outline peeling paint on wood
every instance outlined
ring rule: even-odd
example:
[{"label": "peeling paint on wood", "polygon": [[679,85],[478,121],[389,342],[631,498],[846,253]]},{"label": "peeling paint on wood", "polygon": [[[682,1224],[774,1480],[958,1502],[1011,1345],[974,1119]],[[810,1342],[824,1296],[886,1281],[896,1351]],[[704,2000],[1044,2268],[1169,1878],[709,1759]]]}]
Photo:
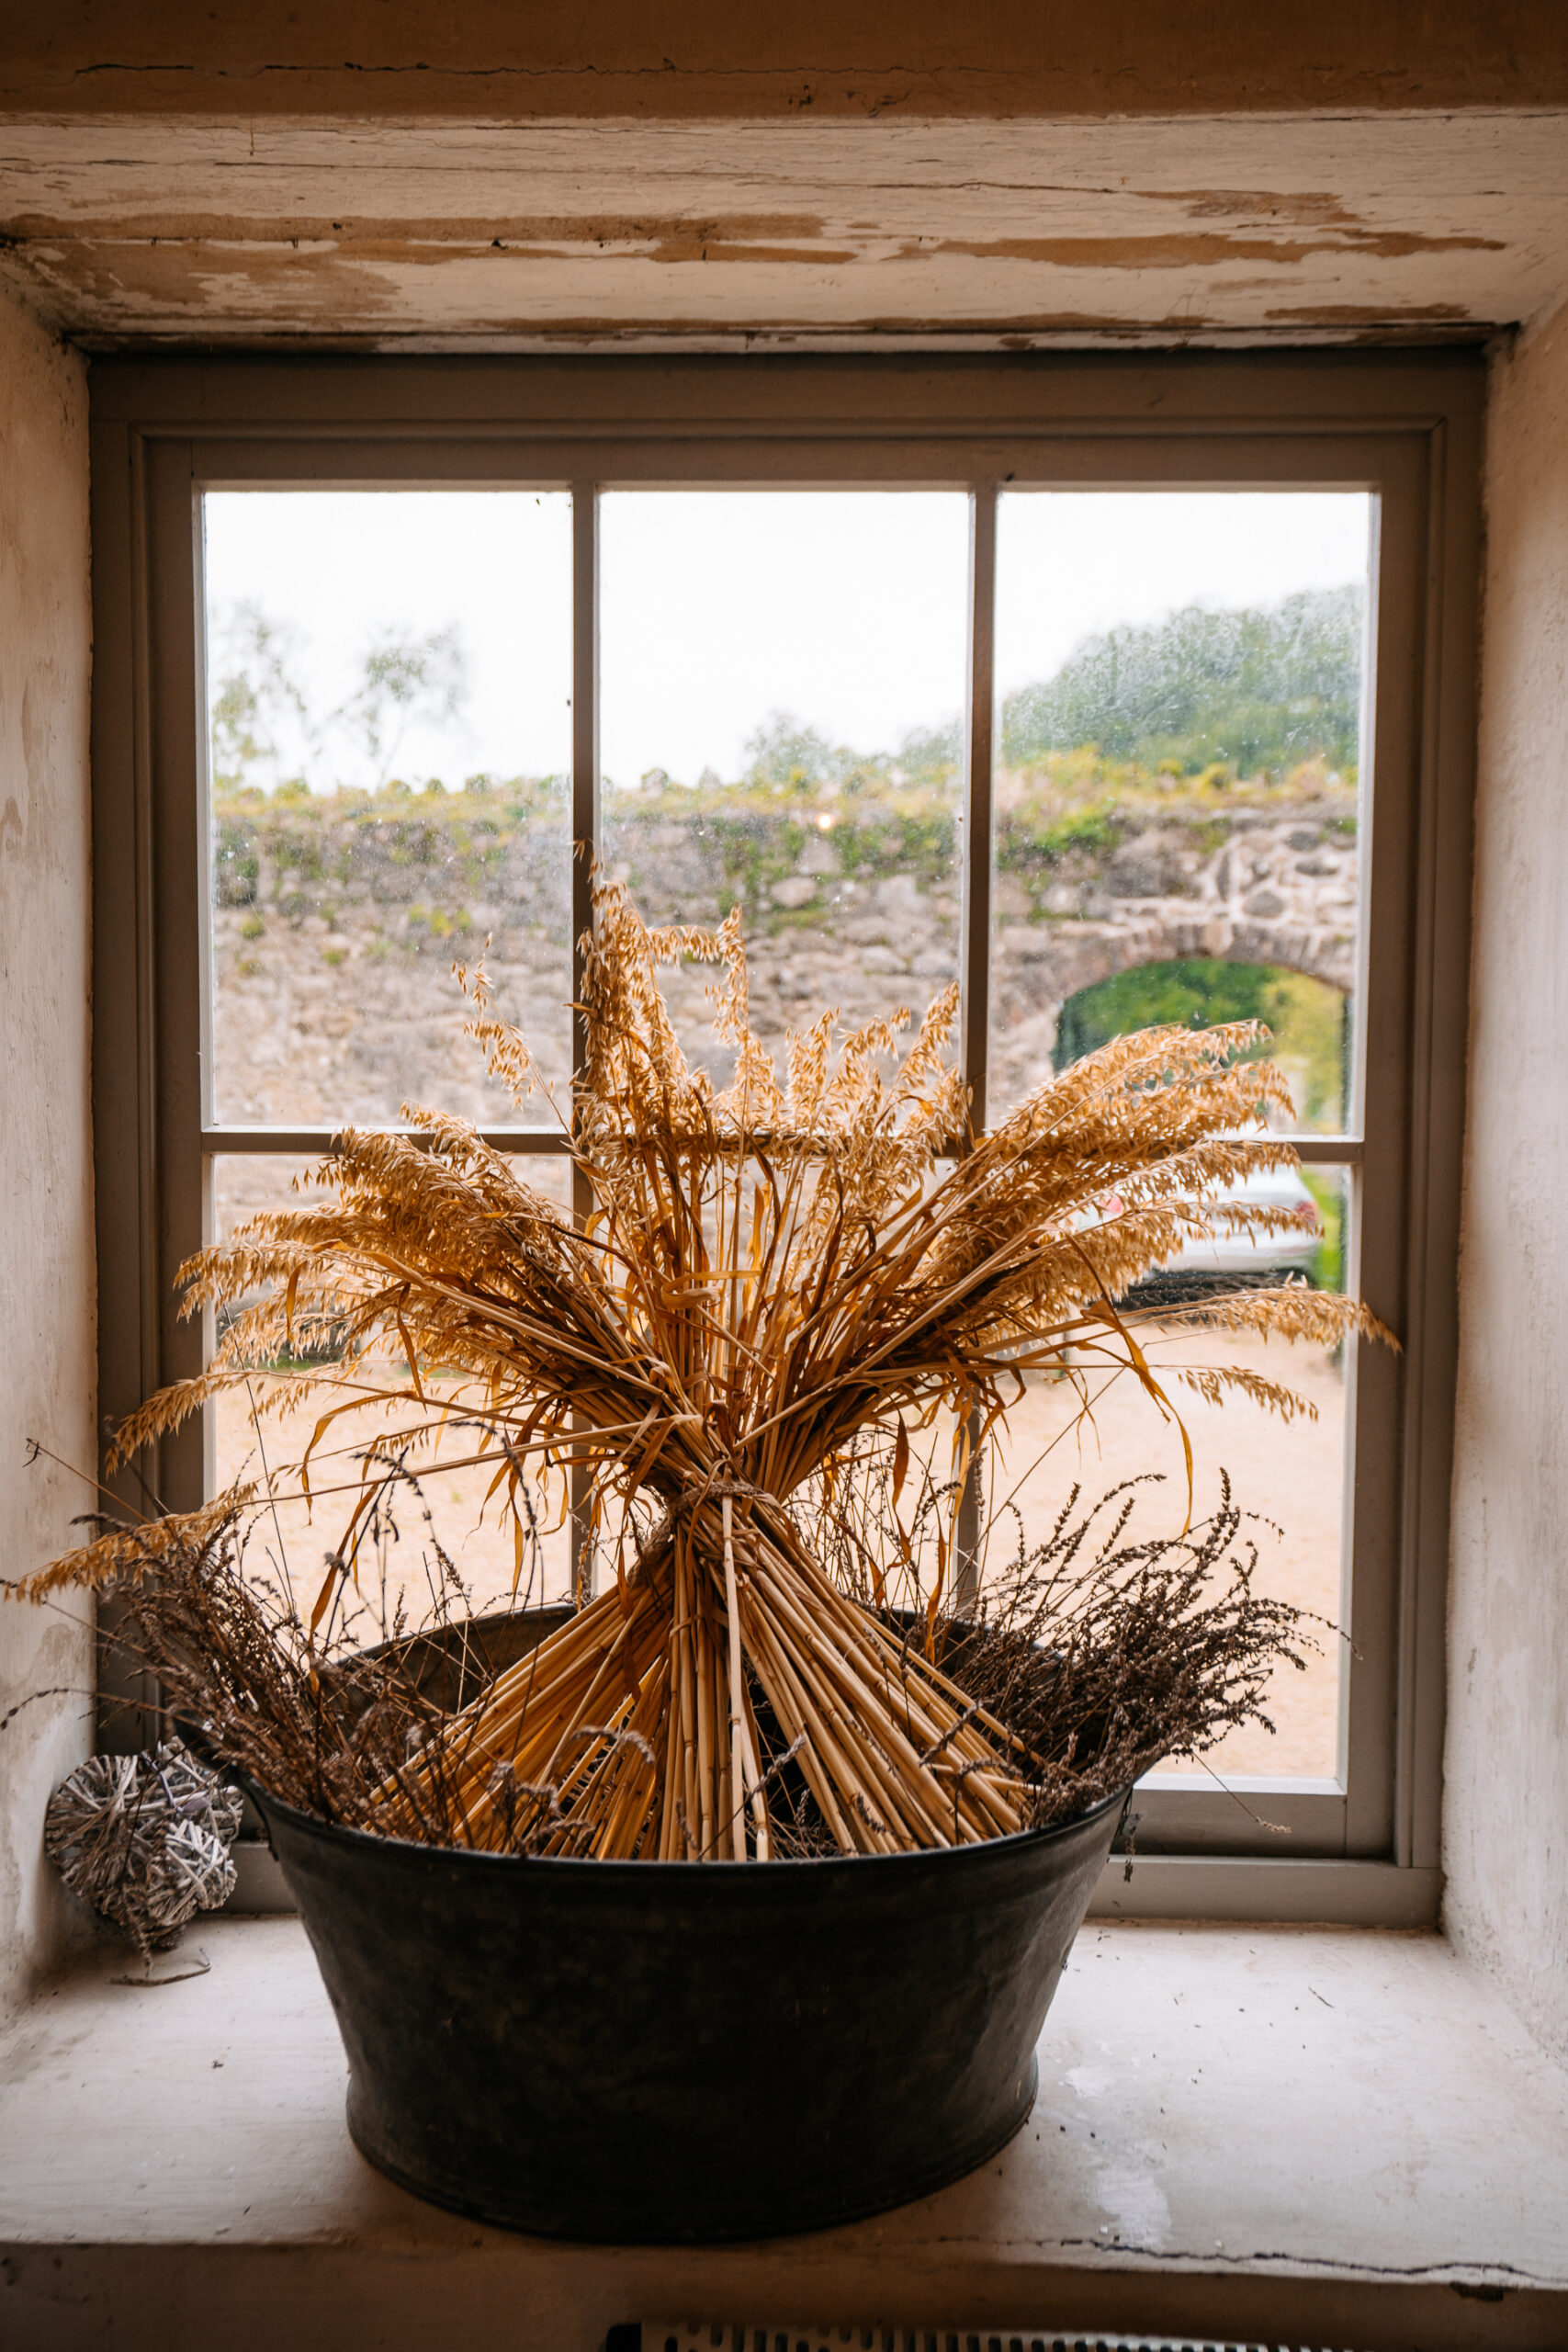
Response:
[{"label": "peeling paint on wood", "polygon": [[95,346],[187,340],[510,347],[568,342],[795,340],[831,344],[1002,338],[1032,343],[1472,334],[1543,314],[1568,290],[1568,114],[1407,119],[942,124],[537,125],[175,121],[0,121],[0,232],[6,271],[51,322]]}]

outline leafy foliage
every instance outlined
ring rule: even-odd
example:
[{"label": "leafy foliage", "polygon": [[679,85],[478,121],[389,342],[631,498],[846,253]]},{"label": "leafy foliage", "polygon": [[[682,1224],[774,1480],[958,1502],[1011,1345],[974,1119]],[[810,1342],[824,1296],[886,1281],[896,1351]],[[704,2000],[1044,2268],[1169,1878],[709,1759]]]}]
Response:
[{"label": "leafy foliage", "polygon": [[1299,1110],[1313,1124],[1330,1103],[1342,1102],[1348,1047],[1346,999],[1331,984],[1283,967],[1194,957],[1134,967],[1077,992],[1061,1006],[1052,1059],[1059,1071],[1117,1036],[1173,1023],[1191,1029],[1253,1022],[1267,1031],[1268,1044],[1260,1042],[1238,1058],[1257,1058],[1267,1052],[1300,1069],[1303,1083]]},{"label": "leafy foliage", "polygon": [[459,718],[468,695],[468,662],[460,632],[456,626],[411,638],[384,628],[366,646],[350,688],[335,705],[324,709],[314,705],[300,684],[300,651],[295,634],[247,601],[220,615],[213,629],[210,654],[213,682],[209,715],[211,770],[216,797],[229,797],[260,784],[287,796],[322,787],[344,762],[356,773],[368,773],[377,792],[390,781],[400,744],[415,720],[443,726]]},{"label": "leafy foliage", "polygon": [[1280,772],[1318,756],[1343,771],[1358,759],[1363,599],[1357,586],[1333,590],[1300,592],[1275,607],[1220,611],[1190,606],[1158,625],[1118,628],[1085,641],[1050,680],[1009,695],[1001,714],[1004,757],[1010,766],[1025,767],[1052,751],[1093,746],[1106,757],[1156,767],[1165,762],[1190,775],[1221,763],[1244,775]]}]

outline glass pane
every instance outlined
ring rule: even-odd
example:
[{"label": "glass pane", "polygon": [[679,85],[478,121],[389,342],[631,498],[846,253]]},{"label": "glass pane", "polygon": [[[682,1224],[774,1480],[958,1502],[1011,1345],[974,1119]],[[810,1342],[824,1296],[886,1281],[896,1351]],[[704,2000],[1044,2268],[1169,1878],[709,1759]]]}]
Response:
[{"label": "glass pane", "polygon": [[989,1099],[994,1117],[1090,1045],[1156,1021],[1265,1020],[1292,1079],[1300,1125],[1315,1133],[1353,1131],[1354,1002],[1362,878],[1359,853],[1360,733],[1371,516],[1366,493],[1141,492],[1006,493],[999,503],[997,626],[998,746],[995,797]]},{"label": "glass pane", "polygon": [[[917,1018],[957,970],[967,631],[968,501],[963,493],[792,492],[616,492],[601,502],[601,729],[604,860],[651,922],[712,925],[740,906],[751,960],[751,1024],[771,1049],[829,1006],[852,1024],[907,1007]],[[666,982],[687,1053],[724,1080],[730,1065],[712,1037],[704,967],[684,967]]]},{"label": "glass pane", "polygon": [[[1284,1664],[1273,1674],[1268,1702],[1275,1734],[1254,1725],[1229,1734],[1205,1760],[1222,1775],[1331,1780],[1338,1774],[1340,1690],[1346,1644],[1333,1629],[1348,1622],[1342,1568],[1342,1520],[1350,1462],[1344,1353],[1231,1332],[1194,1331],[1157,1323],[1139,1333],[1153,1371],[1184,1423],[1194,1452],[1194,1520],[1213,1512],[1224,1470],[1244,1519],[1239,1544],[1257,1543],[1256,1593],[1289,1601],[1325,1622],[1305,1625],[1304,1672]],[[1068,1380],[1033,1376],[989,1476],[993,1510],[1010,1498],[1021,1511],[1027,1544],[1048,1534],[1075,1484],[1080,1487],[1079,1512],[1126,1480],[1155,1476],[1161,1483],[1140,1486],[1124,1542],[1178,1535],[1187,1514],[1187,1487],[1181,1435],[1127,1374],[1103,1387],[1089,1374],[1092,1419],[1077,1420],[1079,1400]],[[1251,1181],[1246,1195],[1298,1210],[1303,1231],[1258,1242],[1247,1237],[1187,1251],[1126,1303],[1192,1302],[1217,1289],[1298,1275],[1325,1289],[1342,1283],[1352,1174],[1346,1167],[1316,1166]],[[1180,1381],[1182,1367],[1236,1364],[1292,1390],[1308,1408],[1287,1423],[1238,1395],[1212,1406]],[[998,1544],[1009,1546],[1007,1514],[998,1520]],[[1174,1771],[1200,1769],[1179,1760]]]},{"label": "glass pane", "polygon": [[[513,1533],[484,1503],[489,1474],[477,1469],[442,1469],[440,1453],[410,1457],[415,1479],[393,1489],[389,1536],[359,1578],[362,1599],[376,1622],[404,1596],[410,1623],[417,1625],[432,1609],[431,1576],[440,1572],[432,1537],[449,1556],[478,1610],[510,1604],[515,1563]],[[325,1555],[333,1549],[352,1512],[364,1448],[392,1424],[380,1408],[368,1408],[337,1421],[311,1459],[312,1505],[287,1500],[259,1522],[246,1556],[249,1572],[315,1595]],[[217,1488],[300,1458],[325,1405],[309,1402],[288,1416],[254,1418],[246,1392],[230,1391],[211,1407]],[[225,1240],[252,1215],[298,1204],[293,1182],[302,1162],[269,1154],[232,1154],[215,1158],[215,1237]],[[539,1520],[540,1539],[524,1566],[519,1601],[561,1600],[570,1593],[570,1534],[561,1516],[560,1481],[533,1498]],[[561,1155],[527,1155],[513,1161],[524,1182],[568,1211],[570,1204],[570,1168]],[[440,1370],[423,1370],[426,1389],[443,1386]],[[305,1202],[322,1202],[329,1196],[312,1188]]]},{"label": "glass pane", "polygon": [[489,1125],[548,1123],[541,1097],[520,1108],[486,1077],[451,966],[485,958],[501,1012],[526,1018],[528,1038],[552,1082],[565,1080],[570,1059],[570,500],[563,492],[209,492],[204,501],[211,838],[211,1112],[224,1125],[395,1124],[405,1099],[435,1103]]}]

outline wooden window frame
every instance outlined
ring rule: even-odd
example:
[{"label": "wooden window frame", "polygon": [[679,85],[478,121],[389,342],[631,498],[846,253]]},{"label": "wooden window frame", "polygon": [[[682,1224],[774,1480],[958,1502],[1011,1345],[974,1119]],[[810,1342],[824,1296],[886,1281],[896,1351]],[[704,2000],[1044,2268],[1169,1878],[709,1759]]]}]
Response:
[{"label": "wooden window frame", "polygon": [[[208,489],[301,486],[556,489],[573,493],[573,835],[598,838],[597,492],[627,487],[950,488],[971,497],[971,608],[962,1048],[982,1120],[989,978],[993,616],[998,493],[1016,488],[1340,488],[1375,492],[1375,660],[1363,764],[1363,980],[1359,990],[1357,1101],[1378,1114],[1337,1138],[1303,1137],[1303,1159],[1355,1165],[1349,1277],[1403,1339],[1403,1355],[1360,1351],[1347,1382],[1356,1426],[1345,1557],[1354,1560],[1337,1781],[1236,1782],[1243,1804],[1201,1780],[1145,1785],[1134,1878],[1105,1904],[1129,1915],[1337,1917],[1413,1923],[1437,1916],[1450,1478],[1457,1336],[1457,1261],[1466,1035],[1483,366],[1468,350],[1271,355],[556,360],[107,359],[91,370],[94,568],[95,1077],[101,1412],[116,1422],[156,1385],[198,1368],[204,1334],[174,1316],[174,1269],[211,1227],[211,1155],[243,1149],[309,1154],[331,1141],[328,1129],[220,1127],[212,1123],[203,1006],[208,933],[205,685],[201,673],[200,495]],[[171,1507],[197,1500],[207,1475],[203,1433],[194,1427],[161,1446],[152,1482]],[[560,1149],[548,1133],[498,1128],[491,1138],[523,1153]],[[589,921],[587,864],[574,860],[573,935]]]}]

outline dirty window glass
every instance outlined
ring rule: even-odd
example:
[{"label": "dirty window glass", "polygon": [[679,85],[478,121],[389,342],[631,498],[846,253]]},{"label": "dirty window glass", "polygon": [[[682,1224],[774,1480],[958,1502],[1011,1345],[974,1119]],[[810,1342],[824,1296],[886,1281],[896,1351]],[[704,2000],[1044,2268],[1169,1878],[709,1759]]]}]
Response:
[{"label": "dirty window glass", "polygon": [[998,762],[994,783],[990,1088],[993,1116],[1092,1044],[1158,1022],[1263,1021],[1292,1083],[1300,1126],[1312,1133],[1353,1132],[1355,998],[1359,948],[1363,656],[1369,590],[1370,500],[1366,493],[1137,492],[1009,493],[999,503],[997,607]]},{"label": "dirty window glass", "polygon": [[[1356,1133],[1356,1002],[1364,886],[1362,711],[1371,516],[1366,493],[1136,492],[1005,493],[998,511],[989,1085],[993,1118],[1051,1074],[1117,1036],[1158,1023],[1261,1023],[1292,1088],[1298,1133]],[[1254,1725],[1229,1736],[1208,1760],[1228,1775],[1332,1781],[1340,1770],[1340,1714],[1349,1593],[1342,1532],[1352,1474],[1344,1351],[1272,1347],[1249,1334],[1196,1332],[1179,1314],[1218,1291],[1294,1279],[1330,1288],[1350,1280],[1358,1170],[1312,1163],[1248,1180],[1240,1194],[1289,1218],[1281,1231],[1190,1247],[1136,1288],[1129,1306],[1173,1310],[1143,1330],[1149,1361],[1193,1442],[1200,1519],[1216,1505],[1222,1467],[1245,1510],[1242,1542],[1258,1545],[1256,1589],[1312,1611],[1302,1669],[1280,1668],[1269,1695],[1274,1735]],[[1081,1424],[1071,1384],[1037,1379],[1012,1421],[1003,1466],[1028,1526],[1049,1521],[1073,1482],[1089,1500],[1137,1478],[1131,1536],[1175,1534],[1188,1513],[1180,1431],[1132,1383],[1115,1383]],[[1216,1408],[1182,1383],[1181,1372],[1221,1363],[1286,1381],[1305,1407],[1287,1423],[1236,1398]]]},{"label": "dirty window glass", "polygon": [[209,492],[204,501],[210,870],[209,1117],[220,1125],[286,1125],[395,1123],[405,1100],[435,1101],[485,1124],[532,1124],[548,1115],[541,1100],[519,1109],[486,1079],[452,967],[485,956],[502,1011],[520,1015],[548,1077],[564,1084],[570,1056],[570,500],[564,492]]},{"label": "dirty window glass", "polygon": [[[963,729],[968,635],[968,498],[961,492],[652,492],[608,494],[601,503],[601,745],[604,857],[652,922],[712,925],[739,907],[749,944],[753,1029],[776,1054],[786,1032],[835,1007],[849,1024],[908,1009],[915,1019],[957,974],[965,761]],[[730,1059],[711,1036],[705,969],[687,966],[671,977],[671,1001],[687,1051],[725,1079]]]}]

